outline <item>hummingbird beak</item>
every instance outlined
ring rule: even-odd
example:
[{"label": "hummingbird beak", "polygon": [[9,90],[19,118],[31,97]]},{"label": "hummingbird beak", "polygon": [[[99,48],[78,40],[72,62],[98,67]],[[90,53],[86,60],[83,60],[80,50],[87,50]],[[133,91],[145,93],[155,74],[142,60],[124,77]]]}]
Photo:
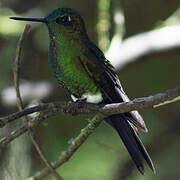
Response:
[{"label": "hummingbird beak", "polygon": [[24,21],[30,21],[37,22],[46,23],[46,22],[45,18],[30,18],[16,17],[10,17],[10,19]]}]

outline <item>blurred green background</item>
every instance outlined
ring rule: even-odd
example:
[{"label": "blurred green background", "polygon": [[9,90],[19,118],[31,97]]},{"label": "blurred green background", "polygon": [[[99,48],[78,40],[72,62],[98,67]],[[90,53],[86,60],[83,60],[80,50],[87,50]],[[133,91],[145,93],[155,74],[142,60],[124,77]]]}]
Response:
[{"label": "blurred green background", "polygon": [[[142,0],[93,0],[89,1],[77,0],[54,0],[50,2],[46,0],[33,0],[29,1],[21,0],[0,0],[0,115],[3,116],[11,113],[17,111],[15,94],[13,87],[13,67],[17,42],[20,35],[23,31],[25,23],[13,21],[7,17],[12,16],[39,17],[46,16],[51,10],[61,7],[69,7],[78,11],[85,18],[88,33],[91,39],[106,53],[111,46],[114,36],[119,37],[119,43],[144,32],[154,32],[164,28],[173,27],[179,29],[180,25],[180,0],[173,0],[169,1],[155,0],[148,1]],[[147,109],[140,112],[143,116],[149,130],[147,134],[141,133],[141,137],[151,156],[157,172],[155,176],[147,167],[146,170],[146,176],[142,176],[136,169],[116,132],[106,124],[102,123],[99,128],[95,131],[74,155],[70,160],[57,170],[65,180],[118,180],[125,179],[142,180],[179,179],[180,175],[180,102],[176,102],[171,104],[154,109]],[[167,40],[167,49],[163,50],[151,51],[122,67],[118,66],[117,71],[122,84],[125,90],[131,99],[155,94],[177,86],[180,82],[180,43],[173,48],[171,44]],[[23,50],[23,61],[21,64],[21,92],[26,106],[42,102],[63,101],[69,101],[70,97],[63,89],[59,87],[56,81],[51,74],[48,64],[48,47],[49,39],[47,30],[45,26],[37,23],[33,23],[30,34],[26,40]],[[48,120],[35,129],[35,136],[43,151],[48,160],[53,161],[68,147],[70,140],[77,136],[81,129],[86,126],[90,117],[85,115],[77,116],[58,116]],[[6,147],[0,149],[0,179],[11,180],[17,180],[26,179],[31,176],[37,171],[42,169],[44,166],[30,141],[28,136],[24,135],[11,143]],[[14,123],[0,130],[0,136],[3,137],[16,128],[20,124]],[[43,179],[50,180],[55,179],[51,174]],[[180,32],[174,35],[176,39],[180,39]],[[117,57],[124,52],[114,51]],[[113,62],[112,54],[108,54],[109,60]],[[167,37],[171,39],[172,33],[167,32]],[[150,42],[145,42],[142,48]],[[131,54],[130,50],[127,54]],[[160,37],[158,42],[161,42]]]}]

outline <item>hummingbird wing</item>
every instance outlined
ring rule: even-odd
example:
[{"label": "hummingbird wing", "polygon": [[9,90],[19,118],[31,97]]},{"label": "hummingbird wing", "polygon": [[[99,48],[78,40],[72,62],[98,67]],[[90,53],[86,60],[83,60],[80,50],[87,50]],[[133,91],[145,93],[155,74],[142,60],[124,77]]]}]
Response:
[{"label": "hummingbird wing", "polygon": [[[85,73],[89,76],[100,89],[103,95],[103,99],[105,103],[112,103],[125,102],[129,101],[129,99],[123,90],[123,89],[113,67],[108,60],[105,59],[104,55],[99,48],[92,43],[87,41],[86,47],[88,47],[76,60],[78,59],[78,64],[80,64]],[[105,117],[105,121],[115,128],[122,140],[127,149],[136,165],[139,171],[144,174],[143,158],[145,160],[154,173],[155,171],[154,167],[151,159],[147,152],[136,131],[138,130],[134,127],[137,127],[144,131],[147,131],[145,124],[142,118],[136,110],[131,112],[125,113],[112,115],[106,118]]]},{"label": "hummingbird wing", "polygon": [[[122,87],[119,79],[115,72],[114,68],[110,63],[104,56],[100,49],[93,44],[88,43],[88,50],[82,55],[77,58],[82,67],[87,74],[95,83],[100,89],[103,94],[104,102],[107,103],[113,103],[126,102],[130,101],[128,97],[125,93]],[[128,113],[124,113],[125,116],[126,114],[126,119],[127,119],[138,128],[147,133],[147,129],[145,124],[140,114],[136,111],[132,111]]]}]

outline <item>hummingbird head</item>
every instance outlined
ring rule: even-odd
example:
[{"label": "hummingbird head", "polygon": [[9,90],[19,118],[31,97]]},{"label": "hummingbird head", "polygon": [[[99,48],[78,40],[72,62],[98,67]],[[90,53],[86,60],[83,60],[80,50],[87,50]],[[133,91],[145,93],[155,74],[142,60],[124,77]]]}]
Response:
[{"label": "hummingbird head", "polygon": [[47,25],[50,35],[51,36],[55,37],[62,34],[69,37],[78,37],[86,34],[85,25],[85,24],[82,18],[79,14],[78,12],[69,8],[58,8],[53,11],[47,16],[44,18],[32,18],[14,17],[10,17],[10,19],[25,21],[31,21],[44,23]]},{"label": "hummingbird head", "polygon": [[46,17],[45,18],[46,23],[50,32],[54,34],[55,33],[66,33],[70,36],[75,35],[76,33],[76,35],[85,33],[85,25],[83,20],[81,16],[75,11],[69,8],[61,8],[57,9],[52,12]]}]

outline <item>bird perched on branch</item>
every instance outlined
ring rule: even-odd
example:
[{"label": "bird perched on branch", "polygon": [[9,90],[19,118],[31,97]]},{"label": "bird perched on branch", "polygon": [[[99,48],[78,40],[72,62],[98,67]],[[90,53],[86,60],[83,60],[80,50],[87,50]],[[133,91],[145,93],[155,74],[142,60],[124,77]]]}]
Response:
[{"label": "bird perched on branch", "polygon": [[[69,8],[60,8],[53,11],[45,18],[33,18],[11,17],[11,19],[18,20],[40,22],[46,24],[49,31],[50,42],[49,51],[49,63],[52,71],[61,86],[68,90],[71,95],[73,101],[83,101],[91,103],[116,103],[129,101],[129,99],[123,90],[123,89],[113,67],[105,57],[103,53],[89,38],[87,34],[84,21],[80,15],[75,11]],[[139,171],[144,175],[144,168],[143,161],[145,160],[154,173],[155,171],[153,164],[148,154],[137,133],[137,128],[143,131],[147,132],[146,126],[140,114],[136,111],[126,113],[111,115],[104,120],[113,127],[117,131]]]}]

